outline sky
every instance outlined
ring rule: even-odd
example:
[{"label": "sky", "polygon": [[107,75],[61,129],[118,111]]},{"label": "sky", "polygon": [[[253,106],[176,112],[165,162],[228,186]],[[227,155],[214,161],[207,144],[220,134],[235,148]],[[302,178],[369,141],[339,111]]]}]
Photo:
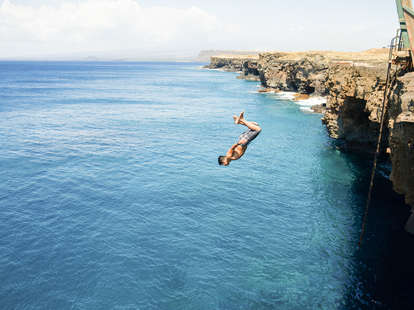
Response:
[{"label": "sky", "polygon": [[77,0],[0,0],[0,59],[77,59],[86,57],[105,59],[150,59],[195,57],[201,50],[227,50],[288,51],[321,50],[356,51],[387,46],[399,25],[394,0],[236,0]]}]

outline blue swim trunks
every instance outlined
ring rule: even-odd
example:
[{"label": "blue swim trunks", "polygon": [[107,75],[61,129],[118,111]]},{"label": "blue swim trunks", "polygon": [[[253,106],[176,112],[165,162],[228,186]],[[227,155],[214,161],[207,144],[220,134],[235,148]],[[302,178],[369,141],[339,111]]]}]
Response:
[{"label": "blue swim trunks", "polygon": [[[258,136],[261,131],[257,131],[250,129],[242,133],[239,137],[238,144],[244,146],[246,146]],[[239,142],[244,140],[248,141],[244,143],[241,143]]]}]

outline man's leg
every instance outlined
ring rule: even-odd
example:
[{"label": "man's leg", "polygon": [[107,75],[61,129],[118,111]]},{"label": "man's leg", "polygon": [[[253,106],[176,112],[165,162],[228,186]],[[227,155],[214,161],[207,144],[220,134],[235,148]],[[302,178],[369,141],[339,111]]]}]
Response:
[{"label": "man's leg", "polygon": [[250,129],[256,131],[261,131],[261,127],[255,122],[245,120],[244,117],[244,112],[241,112],[241,113],[238,118],[237,116],[235,119],[236,124],[240,124],[244,125]]}]

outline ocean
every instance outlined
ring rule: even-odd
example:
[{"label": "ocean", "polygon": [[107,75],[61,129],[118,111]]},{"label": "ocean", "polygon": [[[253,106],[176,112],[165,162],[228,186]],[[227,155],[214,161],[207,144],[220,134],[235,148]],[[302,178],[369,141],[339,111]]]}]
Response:
[{"label": "ocean", "polygon": [[[370,159],[339,151],[334,141],[329,138],[318,114],[307,113],[298,105],[277,95],[256,93],[258,83],[235,79],[237,74],[203,69],[199,63],[100,62],[0,62],[0,309],[308,309],[360,309],[364,307],[386,307],[387,289],[378,290],[378,275],[383,276],[389,237],[391,198],[389,181],[379,176],[363,250],[357,248],[370,170]],[[232,115],[245,111],[246,118],[259,123],[264,130],[249,146],[244,156],[227,167],[218,166],[217,160],[246,128],[233,123]]]}]

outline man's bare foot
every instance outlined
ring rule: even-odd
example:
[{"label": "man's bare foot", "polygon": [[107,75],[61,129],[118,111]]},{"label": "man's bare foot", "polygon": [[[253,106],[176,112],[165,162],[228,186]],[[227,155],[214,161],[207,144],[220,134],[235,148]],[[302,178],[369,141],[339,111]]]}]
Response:
[{"label": "man's bare foot", "polygon": [[236,124],[240,124],[240,120],[244,120],[244,112],[245,111],[241,112],[239,116],[234,115],[233,117],[235,125]]},{"label": "man's bare foot", "polygon": [[241,112],[237,120],[238,121],[237,124],[240,124],[242,119],[243,121],[244,119],[244,112],[245,111]]}]

